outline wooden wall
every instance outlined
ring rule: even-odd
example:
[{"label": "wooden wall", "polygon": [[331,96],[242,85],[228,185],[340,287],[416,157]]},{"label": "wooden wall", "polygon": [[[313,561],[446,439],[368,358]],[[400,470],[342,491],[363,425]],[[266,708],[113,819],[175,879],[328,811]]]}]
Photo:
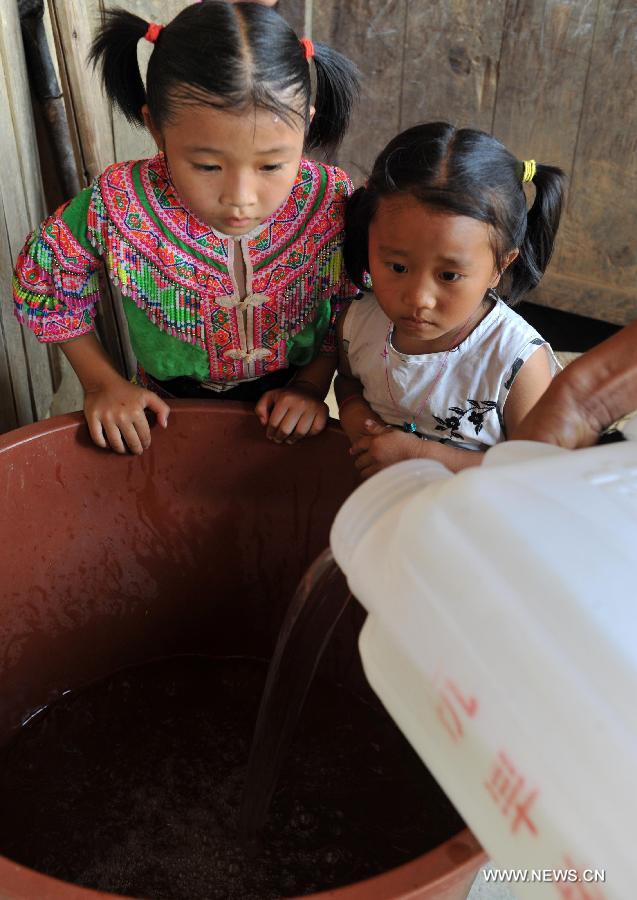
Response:
[{"label": "wooden wall", "polygon": [[[568,203],[556,255],[543,285],[530,300],[620,324],[637,317],[637,3],[633,0],[279,0],[279,10],[298,31],[335,46],[357,62],[364,76],[361,103],[337,161],[362,183],[376,154],[396,132],[420,121],[442,119],[491,131],[520,157],[563,166],[570,178]],[[0,146],[3,161],[0,179],[0,431],[45,416],[61,372],[58,356],[22,332],[10,313],[10,266],[28,231],[45,212],[15,1],[3,0],[0,4]],[[113,160],[144,157],[154,151],[150,137],[112,112],[85,61],[89,43],[107,5],[121,5],[151,20],[167,22],[186,4],[184,0],[47,0],[52,20],[60,75],[76,139],[80,174],[85,184]],[[117,301],[103,305],[100,326],[106,345],[123,370],[132,363]],[[140,42],[142,67],[152,48]]]},{"label": "wooden wall", "polygon": [[44,215],[44,200],[26,70],[22,50],[17,5],[3,2],[0,6],[0,289],[3,296],[0,305],[0,432],[44,416],[48,409],[59,375],[58,360],[47,347],[41,345],[21,328],[12,313],[11,296],[11,281],[13,261],[23,245],[27,233]]}]

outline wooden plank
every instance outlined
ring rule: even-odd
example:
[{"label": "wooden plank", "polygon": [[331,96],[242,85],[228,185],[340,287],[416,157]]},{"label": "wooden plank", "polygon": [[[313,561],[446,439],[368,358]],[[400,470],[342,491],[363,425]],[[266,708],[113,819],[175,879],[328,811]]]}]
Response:
[{"label": "wooden plank", "polygon": [[45,415],[52,397],[52,379],[47,349],[36,341],[33,335],[21,329],[12,314],[11,301],[11,275],[14,262],[28,233],[44,217],[44,203],[37,146],[16,4],[4,4],[0,10],[0,120],[10,125],[0,131],[0,228],[3,234],[2,294],[10,302],[1,304],[2,332],[17,422],[23,424]]},{"label": "wooden plank", "polygon": [[40,221],[44,210],[43,199],[43,191],[39,167],[39,159],[32,114],[29,88],[16,4],[8,4],[0,9],[0,53],[2,57],[5,83],[13,130],[13,137],[18,155],[17,168],[28,215],[31,222]]},{"label": "wooden plank", "polygon": [[54,0],[47,0],[47,30],[51,35],[50,50],[57,73],[64,102],[69,130],[78,177],[83,187],[88,183],[81,152],[79,135],[74,111],[71,100],[71,88],[67,68],[64,62],[65,58],[65,52],[53,5]]},{"label": "wooden plank", "polygon": [[400,105],[401,111],[400,128],[426,121],[447,121],[454,125],[476,127],[486,131],[491,131],[506,0],[441,0],[432,3],[416,2],[409,3],[404,64],[404,75]]},{"label": "wooden plank", "polygon": [[591,54],[598,0],[578,0],[574,2],[551,0],[539,4],[534,0],[519,0],[508,8],[505,23],[493,130],[497,137],[521,159],[530,158],[562,167],[568,174],[571,170]]},{"label": "wooden plank", "polygon": [[45,415],[52,395],[52,385],[46,348],[38,343],[31,333],[20,325],[13,314],[12,299],[12,273],[16,255],[14,237],[7,213],[19,194],[15,190],[8,197],[0,184],[0,294],[4,299],[0,306],[0,343],[1,355],[5,362],[0,364],[0,391],[3,396],[0,406],[0,431],[28,423]]},{"label": "wooden plank", "polygon": [[[520,159],[530,158],[561,167],[570,175],[572,168],[591,57],[597,12],[597,0],[578,0],[571,2],[551,0],[539,5],[535,0],[519,0],[507,7],[494,118],[494,133]],[[569,223],[565,213],[557,242],[555,254],[547,277],[533,300],[563,309],[567,307],[590,315],[593,298],[599,303],[599,285],[588,285],[564,276],[560,250]]]},{"label": "wooden plank", "polygon": [[612,323],[618,325],[625,325],[637,318],[637,303],[635,297],[635,290],[632,283],[627,282],[627,286],[623,288],[563,273],[551,266],[537,289],[525,297],[530,302]]},{"label": "wooden plank", "polygon": [[103,94],[98,74],[88,63],[87,58],[94,34],[101,21],[99,0],[52,0],[52,18],[60,38],[63,64],[70,91],[69,101],[80,137],[82,161],[86,184],[114,161],[114,147],[109,102]]},{"label": "wooden plank", "polygon": [[348,0],[347,4],[338,0],[322,0],[314,5],[313,24],[313,38],[328,44],[346,55],[359,65],[363,78],[360,103],[356,111],[348,134],[337,156],[337,161],[350,175],[357,184],[361,184],[367,177],[376,156],[389,139],[397,133],[400,123],[400,99],[403,68],[403,56],[408,0]]},{"label": "wooden plank", "polygon": [[[22,388],[26,383],[26,367],[24,363],[24,354],[20,353],[17,365],[12,363],[8,349],[12,345],[14,361],[16,356],[15,349],[15,331],[8,333],[9,329],[5,327],[5,320],[10,320],[11,274],[13,261],[11,255],[8,232],[6,228],[1,192],[0,195],[0,295],[4,299],[0,306],[0,434],[33,420],[29,394],[14,388],[14,379],[22,377]],[[20,402],[20,410],[16,402],[16,392]],[[18,335],[21,344],[21,336],[18,331]]]},{"label": "wooden plank", "polygon": [[560,273],[586,281],[595,282],[605,293],[595,315],[610,321],[626,321],[637,316],[637,244],[635,234],[635,199],[637,192],[637,6],[633,0],[608,0],[600,4],[577,143],[561,252],[557,260]]}]

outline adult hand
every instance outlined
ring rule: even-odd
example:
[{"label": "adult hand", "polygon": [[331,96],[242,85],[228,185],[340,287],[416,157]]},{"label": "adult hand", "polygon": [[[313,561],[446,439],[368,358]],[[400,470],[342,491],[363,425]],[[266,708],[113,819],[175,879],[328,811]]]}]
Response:
[{"label": "adult hand", "polygon": [[276,443],[293,444],[304,437],[318,435],[325,427],[329,417],[329,410],[325,402],[314,392],[298,387],[291,386],[286,388],[271,390],[265,393],[256,404],[255,410],[260,422],[266,429],[266,437]]},{"label": "adult hand", "polygon": [[108,446],[117,453],[124,454],[127,450],[136,455],[140,454],[151,445],[150,429],[145,410],[150,408],[157,416],[157,420],[162,427],[166,429],[170,410],[168,404],[152,392],[134,385],[119,376],[105,385],[86,391],[84,405],[85,416],[92,439],[97,446],[104,448]]},{"label": "adult hand", "polygon": [[510,436],[510,438],[543,441],[567,448],[587,447],[596,443],[600,433],[618,419],[637,408],[637,321],[628,326],[580,357],[557,376],[535,406]]},{"label": "adult hand", "polygon": [[530,440],[548,443],[570,449],[591,446],[595,444],[603,427],[600,423],[592,418],[589,411],[579,402],[565,384],[556,380],[511,434],[510,440]]}]

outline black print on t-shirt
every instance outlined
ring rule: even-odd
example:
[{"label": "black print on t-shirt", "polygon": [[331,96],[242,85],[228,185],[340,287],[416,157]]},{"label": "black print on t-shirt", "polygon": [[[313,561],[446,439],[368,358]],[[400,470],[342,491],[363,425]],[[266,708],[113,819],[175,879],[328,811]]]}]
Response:
[{"label": "black print on t-shirt", "polygon": [[497,410],[497,402],[489,400],[477,400],[468,398],[466,402],[469,406],[465,409],[456,406],[448,407],[448,413],[452,414],[445,417],[433,416],[437,424],[434,430],[448,433],[449,437],[462,439],[462,435],[458,430],[462,421],[465,417],[473,426],[477,436],[482,429],[485,416]]}]

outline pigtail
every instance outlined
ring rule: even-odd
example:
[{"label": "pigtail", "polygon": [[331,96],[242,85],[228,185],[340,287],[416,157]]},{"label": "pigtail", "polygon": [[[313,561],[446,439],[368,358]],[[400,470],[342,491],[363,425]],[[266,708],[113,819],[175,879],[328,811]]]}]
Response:
[{"label": "pigtail", "polygon": [[93,41],[89,55],[89,60],[95,69],[100,64],[103,85],[108,96],[122,112],[129,122],[143,124],[142,108],[146,101],[146,93],[139,69],[137,58],[137,47],[139,40],[145,36],[149,24],[141,18],[120,8],[107,11],[104,24]]},{"label": "pigtail", "polygon": [[375,205],[372,193],[365,187],[360,187],[354,191],[347,201],[345,216],[345,236],[343,252],[345,266],[352,281],[361,290],[366,291],[370,289],[369,280],[368,229],[375,210]]},{"label": "pigtail", "polygon": [[352,111],[359,94],[359,72],[355,65],[343,55],[321,43],[314,43],[314,55],[309,65],[315,65],[316,79],[316,97],[312,101],[316,111],[309,128],[306,140],[306,146],[309,150],[321,147],[332,151],[340,144],[348,127]]},{"label": "pigtail", "polygon": [[509,268],[509,299],[512,304],[524,294],[538,285],[551,259],[562,210],[565,190],[565,174],[560,168],[538,164],[533,179],[535,190],[535,199],[527,214],[526,233],[519,247],[519,254]]}]

